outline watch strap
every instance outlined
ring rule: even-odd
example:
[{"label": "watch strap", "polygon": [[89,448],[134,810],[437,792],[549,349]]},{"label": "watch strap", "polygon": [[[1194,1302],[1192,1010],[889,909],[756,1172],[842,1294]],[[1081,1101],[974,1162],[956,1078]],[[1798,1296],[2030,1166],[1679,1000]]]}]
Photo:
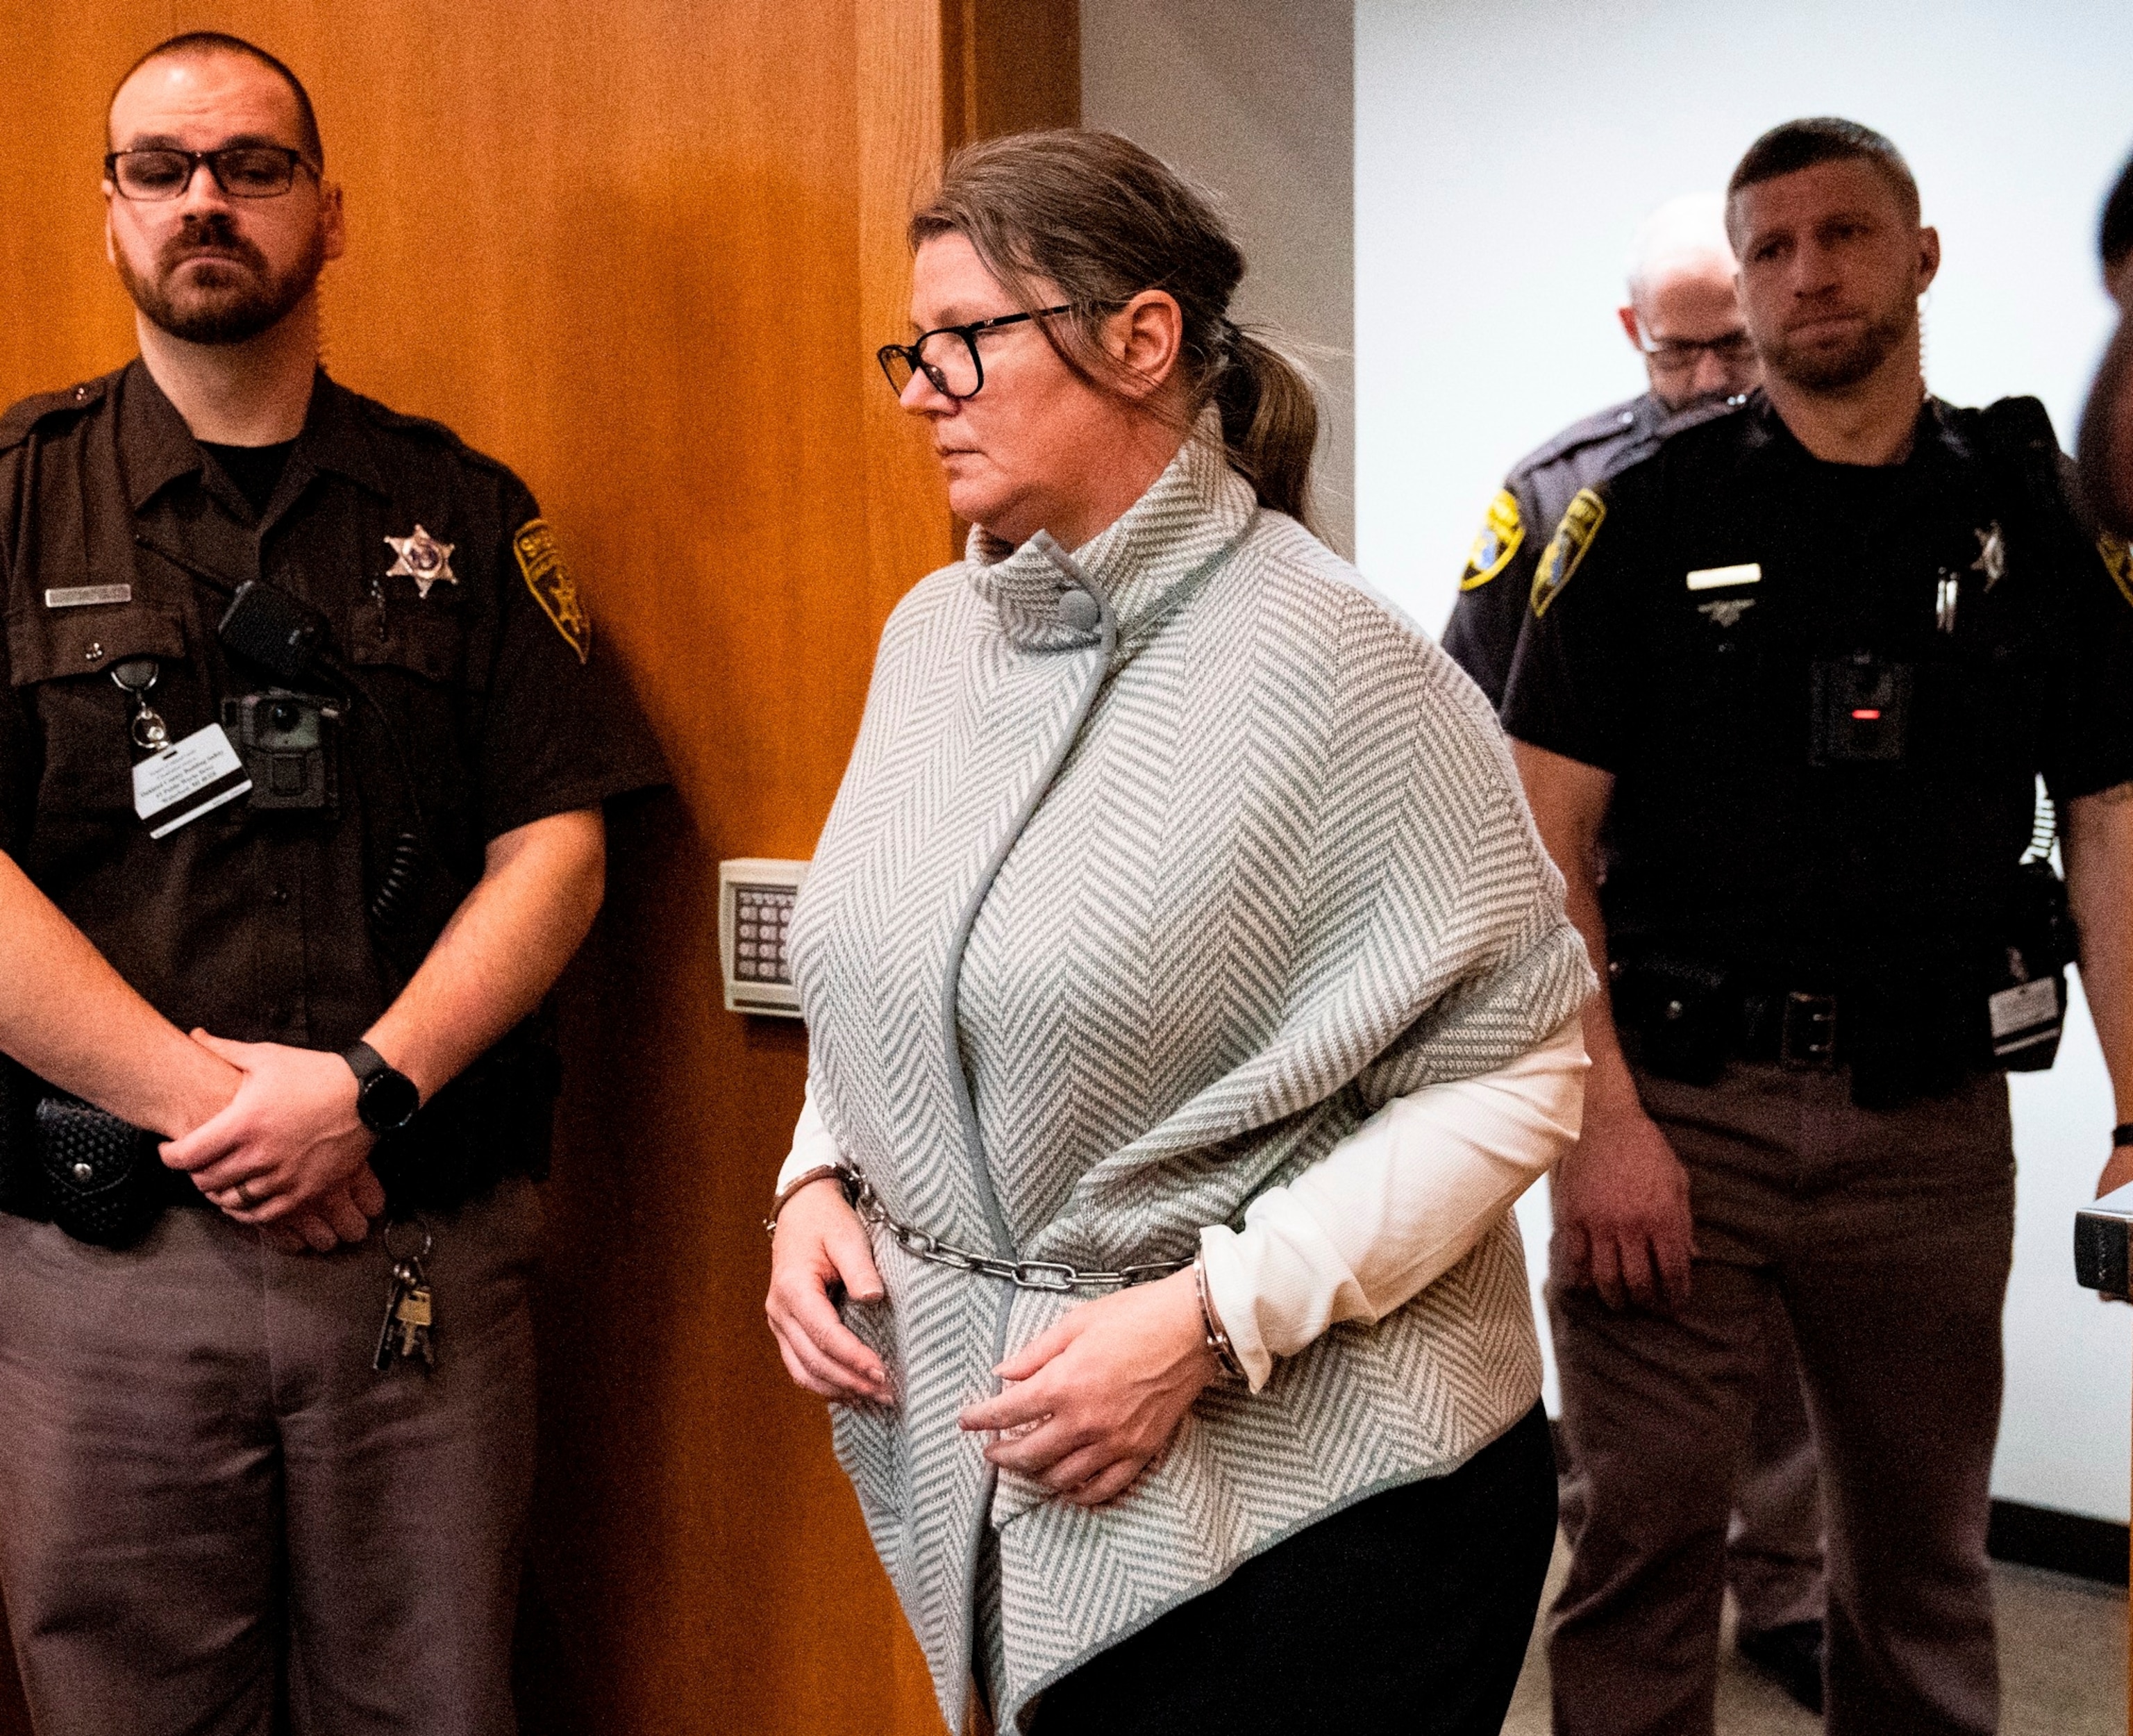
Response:
[{"label": "watch strap", "polygon": [[365,1042],[359,1040],[343,1052],[342,1058],[350,1068],[359,1084],[367,1084],[371,1078],[392,1069],[379,1053]]},{"label": "watch strap", "polygon": [[412,1122],[421,1105],[418,1090],[412,1080],[395,1068],[367,1043],[358,1041],[342,1054],[357,1082],[357,1114],[363,1125],[381,1137],[402,1131]]},{"label": "watch strap", "polygon": [[2133,1122],[2121,1123],[2112,1130],[2111,1140],[2114,1148],[2133,1145]]}]

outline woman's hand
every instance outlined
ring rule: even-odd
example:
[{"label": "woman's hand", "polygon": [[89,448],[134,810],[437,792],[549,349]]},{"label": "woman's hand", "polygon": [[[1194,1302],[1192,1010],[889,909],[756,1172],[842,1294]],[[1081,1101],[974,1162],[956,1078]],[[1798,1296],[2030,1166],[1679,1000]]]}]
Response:
[{"label": "woman's hand", "polygon": [[877,1302],[885,1295],[864,1227],[846,1201],[837,1178],[826,1176],[799,1189],[778,1209],[766,1312],[788,1373],[797,1384],[832,1401],[890,1403],[894,1395],[879,1358],[840,1322],[833,1298],[837,1289],[856,1302]]},{"label": "woman's hand", "polygon": [[985,1451],[990,1463],[1030,1477],[1072,1503],[1094,1507],[1119,1495],[1168,1444],[1192,1401],[1221,1371],[1206,1343],[1194,1275],[1189,1269],[1153,1284],[1124,1290],[1081,1304],[995,1369],[1009,1386],[998,1396],[970,1406],[961,1415],[962,1429],[1001,1435]]}]

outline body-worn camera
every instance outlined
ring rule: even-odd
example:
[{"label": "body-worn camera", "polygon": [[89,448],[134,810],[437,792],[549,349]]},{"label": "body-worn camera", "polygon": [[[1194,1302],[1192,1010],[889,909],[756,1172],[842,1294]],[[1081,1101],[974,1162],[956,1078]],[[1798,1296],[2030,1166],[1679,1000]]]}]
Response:
[{"label": "body-worn camera", "polygon": [[1849,657],[1815,662],[1811,672],[1810,764],[1818,767],[1853,763],[1896,763],[1905,759],[1913,678],[1912,667],[1862,653]]},{"label": "body-worn camera", "polygon": [[343,716],[343,703],[337,699],[279,689],[224,699],[222,721],[253,781],[247,806],[254,810],[321,810],[337,806],[338,793],[333,732]]}]

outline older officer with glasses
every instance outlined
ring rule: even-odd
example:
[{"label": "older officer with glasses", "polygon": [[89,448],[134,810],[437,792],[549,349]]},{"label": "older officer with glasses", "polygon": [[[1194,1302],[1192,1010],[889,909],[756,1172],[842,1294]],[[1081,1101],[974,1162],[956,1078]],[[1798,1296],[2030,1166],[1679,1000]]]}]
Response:
[{"label": "older officer with glasses", "polygon": [[556,1071],[537,1010],[601,902],[604,798],[658,779],[660,768],[524,485],[441,429],[354,395],[320,371],[316,282],[343,245],[342,211],[306,93],[281,62],[237,38],[198,33],[151,50],[113,95],[105,189],[108,252],[136,306],[141,358],[115,374],[17,405],[0,423],[0,1566],[19,1665],[39,1736],[246,1736],[384,1729],[508,1736],[518,1551],[531,1495],[533,1367],[527,1291]]},{"label": "older officer with glasses", "polygon": [[965,559],[918,583],[886,628],[861,733],[794,919],[792,953],[811,1041],[809,1098],[778,1192],[768,1315],[793,1379],[835,1403],[835,1439],[953,1724],[961,1729],[972,1678],[1003,1730],[1496,1732],[1516,1678],[1553,1539],[1554,1490],[1530,1307],[1509,1203],[1574,1136],[1583,1063],[1575,1018],[1591,979],[1486,706],[1428,639],[1374,596],[1306,528],[1316,407],[1294,367],[1228,316],[1245,262],[1205,198],[1139,147],[1105,133],[1055,133],[969,147],[913,222],[915,339],[880,352],[905,408],[930,426],[955,511],[975,525]]}]

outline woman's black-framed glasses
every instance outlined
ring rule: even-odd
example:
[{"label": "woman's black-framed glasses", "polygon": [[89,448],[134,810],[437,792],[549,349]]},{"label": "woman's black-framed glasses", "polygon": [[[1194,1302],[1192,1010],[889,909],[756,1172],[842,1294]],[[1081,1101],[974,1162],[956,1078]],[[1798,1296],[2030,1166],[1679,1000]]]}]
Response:
[{"label": "woman's black-framed glasses", "polygon": [[1070,311],[1071,304],[1056,306],[999,316],[961,326],[938,328],[922,334],[911,345],[885,344],[877,352],[877,359],[893,390],[900,398],[915,374],[922,372],[938,392],[958,401],[974,397],[982,388],[985,376],[975,338],[982,332]]},{"label": "woman's black-framed glasses", "polygon": [[262,145],[235,145],[203,152],[171,148],[145,148],[110,152],[104,158],[105,171],[123,196],[136,200],[170,200],[183,195],[200,166],[205,163],[224,195],[236,199],[265,199],[288,192],[299,165],[316,178],[319,171],[294,148]]}]

